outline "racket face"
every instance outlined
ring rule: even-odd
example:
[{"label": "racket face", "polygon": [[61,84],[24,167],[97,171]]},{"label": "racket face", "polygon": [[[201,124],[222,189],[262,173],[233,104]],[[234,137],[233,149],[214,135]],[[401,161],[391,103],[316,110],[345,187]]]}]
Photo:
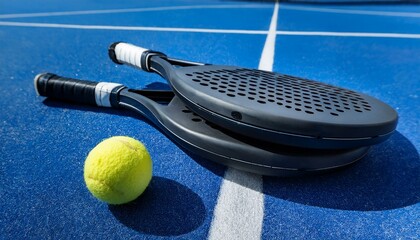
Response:
[{"label": "racket face", "polygon": [[140,109],[140,113],[156,124],[162,132],[181,147],[196,155],[215,162],[250,172],[266,175],[280,176],[297,175],[324,171],[339,168],[350,164],[360,159],[366,154],[368,147],[346,150],[328,150],[304,149],[274,144],[268,144],[227,131],[207,121],[192,111],[176,96],[168,105],[164,106],[154,103],[136,94],[123,90],[120,95],[122,96],[121,100],[129,104],[124,106],[133,109]]},{"label": "racket face", "polygon": [[374,144],[386,140],[396,127],[398,117],[396,112],[386,104],[376,99],[366,95],[345,89],[310,80],[264,71],[227,66],[207,65],[180,68],[176,68],[169,79],[173,88],[179,97],[194,111],[208,120],[238,133],[262,140],[269,138],[271,142],[310,148],[350,148]]}]

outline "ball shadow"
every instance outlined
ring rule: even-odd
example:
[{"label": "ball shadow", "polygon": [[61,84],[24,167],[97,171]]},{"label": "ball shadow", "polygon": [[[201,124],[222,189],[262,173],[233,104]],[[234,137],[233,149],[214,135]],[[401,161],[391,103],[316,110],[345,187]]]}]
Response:
[{"label": "ball shadow", "polygon": [[419,154],[411,142],[397,131],[389,140],[372,148],[366,157],[355,164],[342,170],[321,175],[296,178],[280,178],[264,177],[264,193],[277,198],[306,205],[335,209],[365,211],[375,211],[395,209],[412,205],[420,202],[420,167]]},{"label": "ball shadow", "polygon": [[206,217],[206,210],[202,199],[190,189],[175,181],[161,177],[153,177],[149,186],[141,196],[132,202],[121,205],[109,205],[109,209],[116,219],[126,226],[136,231],[148,234],[160,236],[176,236],[191,232],[202,225]]}]

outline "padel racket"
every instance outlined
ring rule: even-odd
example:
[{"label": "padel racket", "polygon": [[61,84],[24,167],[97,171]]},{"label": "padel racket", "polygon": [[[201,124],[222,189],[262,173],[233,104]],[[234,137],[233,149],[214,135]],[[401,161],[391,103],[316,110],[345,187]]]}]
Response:
[{"label": "padel racket", "polygon": [[183,102],[170,91],[132,90],[120,84],[112,83],[84,81],[60,77],[49,72],[35,77],[34,81],[36,90],[39,95],[57,99],[105,107],[121,107],[138,113],[150,121],[180,147],[197,156],[239,169],[265,175],[283,176],[324,171],[346,166],[362,158],[369,148],[363,147],[354,149],[336,150],[305,149],[265,143],[224,130],[200,117],[185,106]]},{"label": "padel racket", "polygon": [[162,53],[149,50],[126,43],[113,43],[109,49],[109,54],[112,60],[119,64],[129,64],[145,71],[158,73],[169,82],[176,95],[193,111],[207,120],[237,133],[264,141],[307,148],[331,149],[350,148],[372,145],[386,140],[395,129],[398,117],[396,112],[388,105],[372,97],[349,90],[306,79],[265,71],[229,66],[210,65],[185,61],[171,58]]}]

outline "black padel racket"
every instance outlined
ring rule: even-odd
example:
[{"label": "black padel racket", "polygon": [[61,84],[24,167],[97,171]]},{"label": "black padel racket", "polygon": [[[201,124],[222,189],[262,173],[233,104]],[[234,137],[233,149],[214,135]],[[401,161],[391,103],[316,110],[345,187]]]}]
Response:
[{"label": "black padel racket", "polygon": [[184,103],[170,91],[132,90],[120,84],[112,83],[84,81],[60,77],[50,73],[37,75],[34,81],[36,90],[39,95],[67,101],[106,107],[121,107],[137,112],[149,120],[173,141],[192,154],[232,167],[247,171],[265,175],[283,176],[324,171],[346,166],[362,158],[369,148],[364,147],[353,149],[335,150],[306,149],[263,143],[222,129],[203,119],[186,107]]},{"label": "black padel racket", "polygon": [[349,90],[306,79],[265,71],[229,66],[208,65],[169,58],[165,54],[149,50],[126,43],[113,43],[109,50],[109,55],[114,62],[121,64],[128,64],[150,72],[156,72],[168,81],[177,96],[192,110],[204,118],[218,125],[238,133],[265,141],[307,148],[331,149],[350,148],[372,145],[386,140],[395,129],[398,117],[396,112],[388,105],[372,97]]}]

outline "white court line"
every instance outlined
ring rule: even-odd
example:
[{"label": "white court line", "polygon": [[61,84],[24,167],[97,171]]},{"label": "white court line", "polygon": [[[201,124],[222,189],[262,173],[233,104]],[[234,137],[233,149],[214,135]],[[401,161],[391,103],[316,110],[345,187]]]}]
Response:
[{"label": "white court line", "polygon": [[324,8],[312,7],[294,6],[288,5],[284,5],[283,4],[282,9],[292,10],[303,11],[319,12],[330,13],[348,14],[359,15],[368,15],[379,16],[400,17],[407,17],[420,18],[420,13],[416,12],[403,12],[381,11],[360,10],[346,9]]},{"label": "white court line", "polygon": [[[13,22],[4,21],[0,21],[0,26],[27,27],[50,28],[56,28],[90,30],[109,30],[132,31],[151,31],[174,32],[203,33],[239,34],[251,34],[262,35],[268,34],[268,31],[262,30],[250,30],[228,29],[213,29],[191,28],[181,28],[159,27],[124,26],[93,25],[62,24],[48,23]],[[367,33],[359,32],[335,32],[313,31],[277,31],[276,34],[279,35],[314,36],[348,37],[357,37],[380,38],[397,38],[420,39],[420,34],[398,33],[373,33],[365,32]]]},{"label": "white court line", "polygon": [[228,168],[225,173],[215,208],[208,238],[210,240],[218,240],[227,239],[231,240],[256,239],[261,239],[262,224],[264,213],[264,196],[262,192],[262,176],[249,173],[238,170],[232,168]]},{"label": "white court line", "polygon": [[[114,9],[94,10],[69,11],[53,12],[30,13],[8,14],[0,14],[0,19],[15,18],[43,17],[58,16],[83,15],[102,14],[122,13],[139,12],[164,11],[199,9],[219,9],[242,8],[266,8],[270,7],[269,5],[249,4],[242,5],[238,4],[239,5],[200,5],[178,6],[157,7],[143,8]],[[282,9],[302,11],[320,12],[345,14],[366,15],[400,17],[409,17],[418,18],[420,17],[420,13],[414,12],[403,12],[381,11],[360,10],[327,8],[311,7],[284,5],[283,4]]]},{"label": "white court line", "polygon": [[279,35],[286,35],[307,36],[321,36],[342,37],[357,37],[378,38],[403,38],[420,39],[420,34],[397,33],[373,33],[365,32],[367,33],[361,32],[333,32],[311,31],[277,31],[278,36]]},{"label": "white court line", "polygon": [[[231,168],[227,169],[222,183],[214,213],[209,233],[209,240],[230,239],[261,239],[261,235],[264,215],[264,204],[263,183],[262,176],[245,172]],[[264,70],[271,71],[273,67],[277,21],[279,5],[276,1],[271,20],[269,29],[260,60],[259,69]]]},{"label": "white court line", "polygon": [[271,71],[272,71],[274,61],[275,43],[277,32],[276,33],[277,28],[277,24],[278,14],[279,5],[278,2],[276,2],[268,33],[266,39],[260,61],[258,69],[262,70]]},{"label": "white court line", "polygon": [[13,18],[43,17],[58,16],[81,15],[105,14],[120,13],[140,12],[163,11],[181,10],[198,9],[219,9],[242,8],[267,8],[271,6],[265,5],[250,4],[242,5],[201,5],[179,6],[156,7],[144,8],[139,8],[117,9],[93,10],[70,11],[54,12],[29,13],[13,14],[0,14],[0,19]]},{"label": "white court line", "polygon": [[0,21],[0,26],[30,27],[53,28],[83,29],[92,30],[113,30],[136,31],[156,31],[173,32],[210,33],[216,33],[239,34],[267,34],[267,31],[253,30],[246,30],[224,29],[212,29],[190,28],[181,28],[159,27],[152,27],[130,26],[119,26],[97,25],[89,25],[67,24],[43,23],[14,22]]}]

